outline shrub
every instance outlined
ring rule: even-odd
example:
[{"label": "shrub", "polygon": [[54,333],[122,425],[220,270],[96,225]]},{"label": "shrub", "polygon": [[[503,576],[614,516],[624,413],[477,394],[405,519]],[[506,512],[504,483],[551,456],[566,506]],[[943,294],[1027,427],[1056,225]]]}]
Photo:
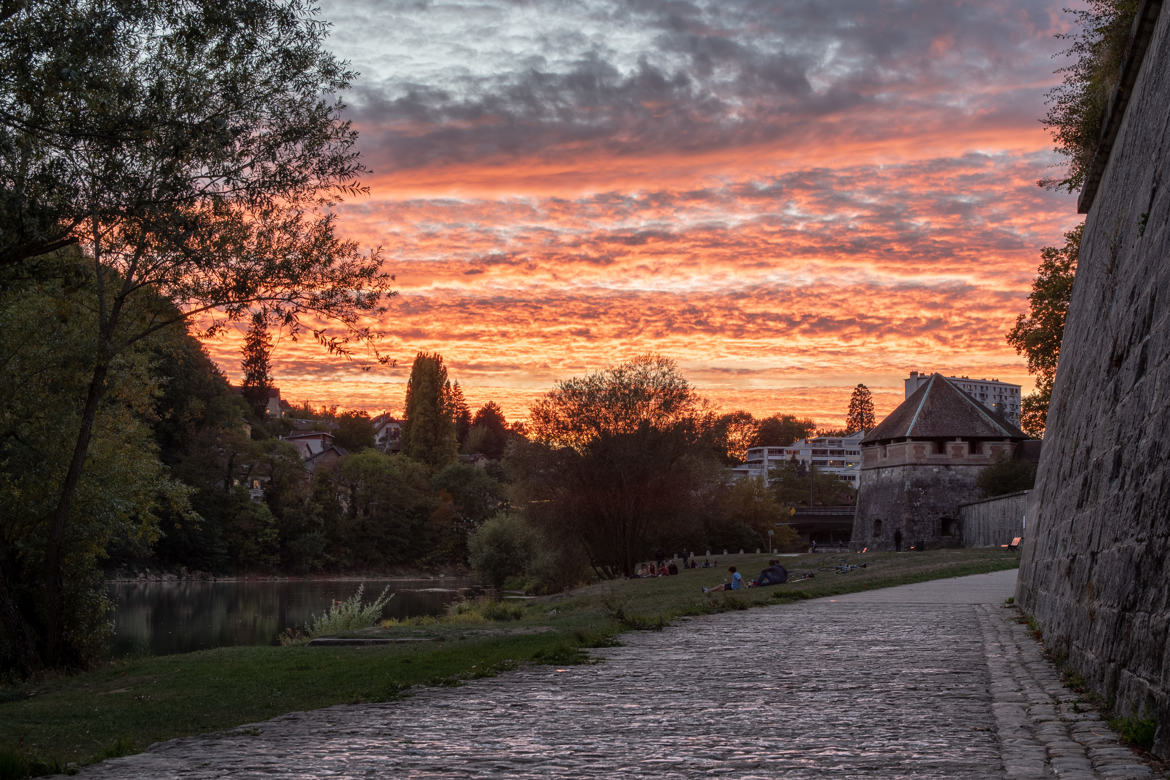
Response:
[{"label": "shrub", "polygon": [[456,602],[448,608],[447,617],[455,622],[464,623],[503,622],[521,620],[525,615],[525,610],[522,605],[512,604],[498,601],[481,599],[482,600]]},{"label": "shrub", "polygon": [[353,596],[341,601],[334,601],[329,610],[310,620],[306,627],[305,633],[308,638],[362,629],[375,625],[380,618],[384,606],[395,595],[389,592],[389,585],[385,588],[377,599],[366,605],[361,604],[364,591],[364,583],[357,588]]},{"label": "shrub", "polygon": [[539,538],[536,532],[518,516],[501,512],[488,520],[468,538],[469,563],[486,584],[499,590],[509,577],[526,574],[533,568],[539,550]]},{"label": "shrub", "polygon": [[983,496],[987,498],[1031,489],[1034,485],[1037,465],[1034,461],[1015,460],[1008,456],[1001,455],[981,472],[976,481]]},{"label": "shrub", "polygon": [[1138,0],[1088,0],[1086,9],[1072,11],[1080,24],[1080,32],[1057,36],[1072,41],[1065,53],[1073,58],[1073,63],[1057,71],[1064,74],[1064,81],[1046,94],[1049,111],[1042,122],[1053,136],[1056,151],[1068,157],[1066,176],[1062,179],[1052,179],[1039,182],[1044,186],[1075,191],[1081,188],[1099,141],[1105,111],[1118,78],[1138,5]]},{"label": "shrub", "polygon": [[1109,726],[1119,734],[1123,742],[1130,745],[1147,751],[1152,747],[1157,729],[1157,723],[1154,718],[1116,717],[1108,721]]}]

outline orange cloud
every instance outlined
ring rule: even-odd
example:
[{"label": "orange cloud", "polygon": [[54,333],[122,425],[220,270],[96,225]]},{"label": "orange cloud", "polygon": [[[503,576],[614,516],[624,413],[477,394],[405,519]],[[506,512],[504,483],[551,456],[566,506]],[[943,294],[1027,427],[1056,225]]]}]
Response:
[{"label": "orange cloud", "polygon": [[[319,405],[400,411],[410,362],[419,350],[440,352],[473,407],[494,400],[514,420],[555,383],[652,350],[674,358],[698,390],[720,408],[808,416],[825,425],[840,425],[857,382],[871,387],[879,415],[893,410],[910,369],[995,378],[1032,387],[1023,364],[1003,339],[1025,302],[1042,246],[1056,244],[1076,220],[1071,196],[1037,188],[1055,162],[1042,127],[1043,92],[1055,82],[1052,33],[1067,26],[1056,1],[966,3],[934,0],[824,12],[818,4],[787,2],[765,14],[755,3],[688,4],[591,0],[548,7],[538,22],[518,20],[493,0],[454,10],[438,3],[401,7],[356,0],[330,9],[342,50],[368,78],[357,85],[353,114],[369,164],[371,195],[339,206],[341,228],[364,245],[381,245],[400,290],[384,322],[380,347],[399,361],[391,368],[331,358],[310,343],[280,340],[272,367],[285,396]],[[229,376],[238,377],[238,336],[207,344]],[[611,36],[616,19],[627,33]]]}]

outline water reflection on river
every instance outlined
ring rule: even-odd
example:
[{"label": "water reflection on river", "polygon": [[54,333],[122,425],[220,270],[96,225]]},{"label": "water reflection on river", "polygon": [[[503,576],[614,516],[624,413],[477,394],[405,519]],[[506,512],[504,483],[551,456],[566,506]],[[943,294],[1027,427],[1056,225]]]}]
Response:
[{"label": "water reflection on river", "polygon": [[[120,582],[108,585],[116,604],[114,650],[116,655],[179,653],[222,646],[274,644],[277,636],[287,628],[300,628],[313,616],[327,610],[334,600],[349,598],[363,581],[353,580],[244,581]],[[468,582],[450,578],[439,580],[365,580],[365,600],[372,600],[388,585],[395,594],[383,612],[384,618],[439,614]]]}]

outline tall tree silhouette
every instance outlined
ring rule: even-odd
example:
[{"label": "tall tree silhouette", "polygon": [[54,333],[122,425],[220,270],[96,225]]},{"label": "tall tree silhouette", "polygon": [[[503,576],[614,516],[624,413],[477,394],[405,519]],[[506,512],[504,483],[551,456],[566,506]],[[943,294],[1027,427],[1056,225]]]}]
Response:
[{"label": "tall tree silhouette", "polygon": [[457,446],[451,396],[452,392],[442,355],[421,352],[416,355],[407,385],[402,433],[402,454],[438,469],[455,460],[457,455]]},{"label": "tall tree silhouette", "polygon": [[242,385],[242,394],[255,414],[262,419],[266,416],[268,400],[274,387],[270,373],[270,361],[273,344],[263,317],[257,316],[253,320],[242,348],[243,359],[241,364],[244,374]]},{"label": "tall tree silhouette", "polygon": [[863,384],[859,384],[854,388],[851,397],[845,425],[847,432],[867,431],[875,428],[875,417],[871,391]]}]

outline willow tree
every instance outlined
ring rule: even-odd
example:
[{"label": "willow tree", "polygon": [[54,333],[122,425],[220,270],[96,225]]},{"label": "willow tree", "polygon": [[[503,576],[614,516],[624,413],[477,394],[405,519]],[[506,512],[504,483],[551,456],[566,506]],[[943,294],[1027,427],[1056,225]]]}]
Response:
[{"label": "willow tree", "polygon": [[77,662],[63,620],[61,565],[75,511],[74,501],[113,361],[134,344],[181,321],[196,324],[199,335],[212,335],[231,322],[257,314],[295,335],[307,328],[326,348],[342,351],[371,336],[364,318],[379,311],[392,279],[381,271],[381,257],[337,236],[331,206],[342,196],[363,192],[355,132],[342,116],[341,94],[355,74],[322,47],[327,28],[310,4],[294,0],[43,0],[34,3],[6,4],[0,22],[0,146],[2,150],[0,229],[12,258],[64,241],[78,241],[92,264],[96,294],[91,320],[92,348],[85,370],[89,377],[75,437],[65,445],[68,460],[54,511],[43,520],[45,601],[34,617],[42,661],[57,665]]}]

